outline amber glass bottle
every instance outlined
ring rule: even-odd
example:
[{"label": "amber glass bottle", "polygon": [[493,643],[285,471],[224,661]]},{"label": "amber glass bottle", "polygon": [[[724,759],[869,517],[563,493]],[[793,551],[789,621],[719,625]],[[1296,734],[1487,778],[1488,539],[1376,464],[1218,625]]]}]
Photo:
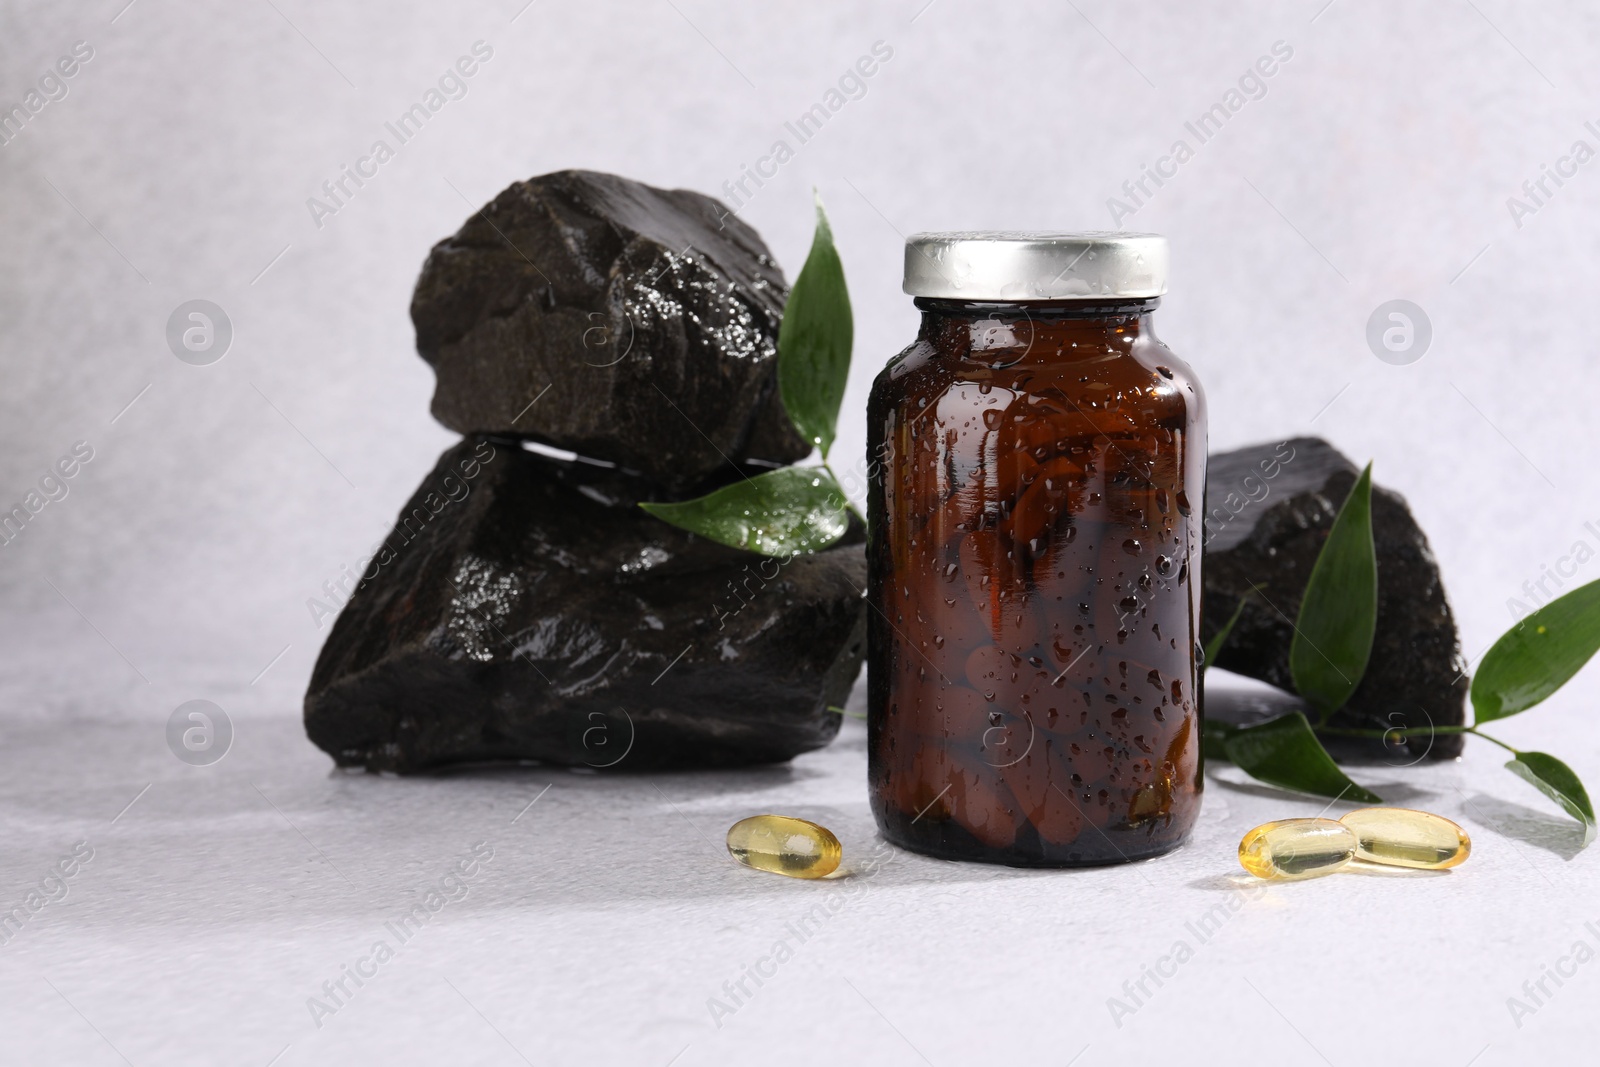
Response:
[{"label": "amber glass bottle", "polygon": [[1197,662],[1205,428],[1203,396],[1189,368],[1153,335],[1151,317],[1165,286],[1166,241],[1151,235],[924,234],[908,240],[906,286],[923,314],[919,337],[877,377],[869,403],[869,753],[872,802],[879,826],[892,842],[931,855],[1025,866],[1075,866],[1125,861],[1166,852],[1184,842],[1198,813],[1201,787]]}]

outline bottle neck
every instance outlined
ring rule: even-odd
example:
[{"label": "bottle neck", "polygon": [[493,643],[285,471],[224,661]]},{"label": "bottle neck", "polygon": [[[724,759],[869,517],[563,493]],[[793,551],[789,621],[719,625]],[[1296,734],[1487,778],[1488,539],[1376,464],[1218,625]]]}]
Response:
[{"label": "bottle neck", "polygon": [[1070,359],[1074,349],[1103,351],[1105,345],[1129,346],[1143,336],[1153,336],[1153,312],[1160,302],[1159,298],[1106,301],[1000,302],[970,302],[918,297],[914,302],[922,313],[920,337],[945,352],[981,359],[983,352],[1015,352],[1018,348],[1042,358],[1048,355]]}]

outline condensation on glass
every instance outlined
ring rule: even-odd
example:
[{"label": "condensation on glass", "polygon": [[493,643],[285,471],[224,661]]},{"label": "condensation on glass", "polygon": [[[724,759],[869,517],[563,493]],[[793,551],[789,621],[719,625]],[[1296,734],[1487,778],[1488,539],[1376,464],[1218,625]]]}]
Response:
[{"label": "condensation on glass", "polygon": [[1121,862],[1166,852],[1184,842],[1198,813],[1201,787],[1197,673],[1205,429],[1203,394],[1191,371],[1153,334],[1152,314],[1166,288],[1167,243],[1155,235],[920,234],[907,241],[905,287],[923,313],[919,336],[877,377],[869,404],[869,759],[872,804],[882,832],[899,845],[936,856],[1020,865],[1069,866]]}]

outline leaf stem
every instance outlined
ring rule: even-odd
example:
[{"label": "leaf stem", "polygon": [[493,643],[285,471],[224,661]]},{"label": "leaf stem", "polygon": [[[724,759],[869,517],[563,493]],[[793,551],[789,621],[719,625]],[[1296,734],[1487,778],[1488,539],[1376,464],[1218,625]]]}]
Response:
[{"label": "leaf stem", "polygon": [[1239,619],[1249,598],[1249,593],[1240,597],[1234,611],[1227,621],[1207,645],[1203,647],[1203,659],[1201,669],[1205,669],[1216,659]]},{"label": "leaf stem", "polygon": [[1520,751],[1511,746],[1488,735],[1480,732],[1474,727],[1469,732],[1481,738],[1499,746],[1515,755],[1521,755]]},{"label": "leaf stem", "polygon": [[[839,485],[842,493],[843,487],[842,482],[824,455],[821,466],[833,479],[835,484]],[[848,497],[844,497],[845,505],[849,511],[862,521],[864,526],[867,522],[866,517]]]},{"label": "leaf stem", "polygon": [[[1381,729],[1334,727],[1319,727],[1317,731],[1337,736],[1380,738],[1387,737],[1395,733],[1403,733],[1407,732],[1405,727],[1392,727]],[[1477,732],[1473,726],[1432,726],[1431,731],[1437,734],[1456,734]]]},{"label": "leaf stem", "polygon": [[[1341,727],[1327,727],[1319,724],[1316,728],[1318,732],[1335,736],[1383,739],[1397,733],[1403,734],[1408,731],[1401,726],[1384,729],[1347,728]],[[1501,741],[1479,731],[1476,726],[1463,725],[1459,726],[1433,726],[1428,729],[1435,734],[1470,734],[1491,742],[1515,754],[1520,753],[1517,749]]]}]

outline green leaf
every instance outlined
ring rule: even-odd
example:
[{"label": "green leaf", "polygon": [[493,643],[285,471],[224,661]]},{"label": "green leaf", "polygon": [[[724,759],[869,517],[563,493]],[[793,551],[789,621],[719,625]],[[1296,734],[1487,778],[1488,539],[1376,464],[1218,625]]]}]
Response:
[{"label": "green leaf", "polygon": [[1327,753],[1302,712],[1295,711],[1265,722],[1235,729],[1222,740],[1227,758],[1258,780],[1288,789],[1328,797],[1374,804],[1383,802],[1379,797],[1349,779]]},{"label": "green leaf", "polygon": [[842,491],[828,470],[818,467],[785,467],[737,482],[696,499],[674,503],[641,503],[642,509],[678,527],[719,543],[771,556],[813,552],[829,546],[843,536],[848,525],[848,510]]},{"label": "green leaf", "polygon": [[1241,616],[1246,602],[1245,598],[1241,597],[1234,611],[1228,620],[1223,626],[1203,648],[1202,671],[1208,667],[1219,654],[1231,632]]},{"label": "green leaf", "polygon": [[1573,771],[1559,760],[1545,753],[1522,751],[1506,765],[1507,769],[1527,781],[1564,809],[1570,815],[1584,825],[1584,845],[1591,843],[1596,835],[1596,820],[1592,805],[1584,787]]},{"label": "green leaf", "polygon": [[853,340],[853,319],[842,264],[819,196],[816,200],[817,222],[811,251],[790,292],[781,323],[778,341],[778,381],[783,405],[799,432],[826,457],[835,437],[837,419],[848,376]]},{"label": "green leaf", "polygon": [[1325,717],[1344,704],[1361,680],[1368,662],[1375,632],[1377,608],[1377,571],[1371,524],[1371,462],[1357,480],[1341,508],[1314,565],[1303,596],[1290,651],[1290,669],[1296,691]]},{"label": "green leaf", "polygon": [[1204,719],[1202,725],[1202,757],[1207,760],[1229,760],[1226,748],[1226,741],[1239,729],[1231,725]]},{"label": "green leaf", "polygon": [[1566,683],[1600,648],[1600,580],[1571,591],[1530,614],[1497,640],[1485,655],[1471,683],[1470,693],[1477,723],[1482,723],[1511,716],[1538,704]]}]

